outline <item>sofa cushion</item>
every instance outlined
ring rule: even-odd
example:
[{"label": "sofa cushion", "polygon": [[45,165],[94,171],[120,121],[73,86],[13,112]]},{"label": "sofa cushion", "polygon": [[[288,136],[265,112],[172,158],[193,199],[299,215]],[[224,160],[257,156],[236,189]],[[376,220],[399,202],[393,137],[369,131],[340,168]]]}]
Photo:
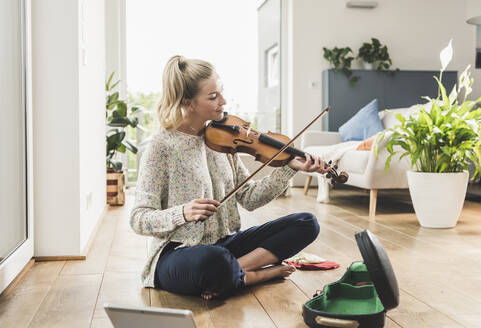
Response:
[{"label": "sofa cushion", "polygon": [[389,109],[379,112],[379,116],[383,125],[385,129],[389,129],[394,127],[395,126],[401,124],[395,116],[395,114],[400,113],[403,117],[407,118],[412,114],[418,111],[419,111],[420,105],[413,105],[413,106],[405,108]]},{"label": "sofa cushion", "polygon": [[361,109],[350,119],[339,128],[339,133],[341,137],[344,142],[349,141],[353,141],[355,140],[360,141],[366,139],[375,134],[383,130],[384,128],[379,117],[378,107],[378,103],[377,99],[375,99]]},{"label": "sofa cushion", "polygon": [[363,174],[365,171],[368,162],[370,151],[365,151],[352,150],[345,152],[339,161],[339,169],[348,172]]}]

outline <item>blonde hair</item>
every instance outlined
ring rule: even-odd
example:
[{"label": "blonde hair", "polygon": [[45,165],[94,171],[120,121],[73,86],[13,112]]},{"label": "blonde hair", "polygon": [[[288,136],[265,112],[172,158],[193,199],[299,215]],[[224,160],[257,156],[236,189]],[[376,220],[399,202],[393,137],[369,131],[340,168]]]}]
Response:
[{"label": "blonde hair", "polygon": [[210,78],[215,70],[213,65],[205,61],[197,59],[187,59],[182,56],[177,55],[170,58],[164,69],[162,81],[162,94],[158,110],[158,115],[160,126],[165,129],[175,129],[179,127],[184,117],[184,113],[182,107],[182,102],[185,98],[191,100],[200,92],[200,83],[204,80]]}]

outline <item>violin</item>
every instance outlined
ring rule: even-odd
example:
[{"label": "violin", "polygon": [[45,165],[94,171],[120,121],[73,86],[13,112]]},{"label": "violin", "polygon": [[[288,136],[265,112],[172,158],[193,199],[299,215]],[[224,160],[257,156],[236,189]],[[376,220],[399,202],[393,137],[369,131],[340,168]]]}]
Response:
[{"label": "violin", "polygon": [[[238,117],[229,114],[225,111],[222,120],[212,121],[206,126],[204,133],[206,145],[210,148],[220,152],[233,154],[237,152],[247,153],[255,157],[256,160],[265,164],[244,181],[245,182],[266,165],[277,167],[285,165],[296,156],[307,158],[306,153],[298,149],[289,146],[294,140],[319,118],[330,109],[327,108],[313,121],[307,126],[293,139],[281,134],[271,132],[265,133],[261,133],[250,127],[250,123],[245,121]],[[331,184],[345,183],[349,175],[345,172],[337,173],[337,165],[331,166],[331,161],[325,164],[325,169],[329,168],[326,178],[331,179]],[[236,190],[241,187],[243,183],[234,190]]]}]

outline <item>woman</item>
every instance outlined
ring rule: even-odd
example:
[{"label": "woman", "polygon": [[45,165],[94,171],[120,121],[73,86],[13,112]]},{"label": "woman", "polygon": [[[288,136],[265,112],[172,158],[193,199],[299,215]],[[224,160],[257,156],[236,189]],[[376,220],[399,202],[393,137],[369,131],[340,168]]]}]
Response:
[{"label": "woman", "polygon": [[282,264],[282,260],[294,255],[311,243],[317,237],[319,230],[317,219],[311,213],[300,213],[292,214],[240,232],[240,219],[237,203],[251,211],[269,202],[285,190],[291,177],[299,170],[309,172],[318,171],[324,173],[324,163],[317,157],[313,160],[296,157],[285,166],[276,169],[268,176],[258,181],[250,181],[220,207],[219,201],[249,175],[237,154],[233,155],[216,152],[206,146],[202,134],[207,121],[222,119],[225,102],[221,82],[212,65],[204,61],[175,56],[167,62],[163,75],[163,91],[158,113],[161,129],[152,139],[146,151],[142,156],[136,190],[136,198],[130,221],[132,229],[139,234],[153,236],[147,263],[142,275],[144,286],[158,288],[181,294],[200,295],[206,299],[216,296],[227,295],[239,288],[277,277],[287,277],[296,269]]}]

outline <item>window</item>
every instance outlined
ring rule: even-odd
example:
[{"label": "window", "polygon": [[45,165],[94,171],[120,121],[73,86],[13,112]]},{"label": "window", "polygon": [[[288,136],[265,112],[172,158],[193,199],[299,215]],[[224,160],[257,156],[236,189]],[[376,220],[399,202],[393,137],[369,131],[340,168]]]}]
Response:
[{"label": "window", "polygon": [[280,66],[280,59],[279,48],[278,44],[276,44],[270,48],[266,52],[266,70],[265,74],[266,80],[266,84],[265,86],[269,88],[279,86]]},{"label": "window", "polygon": [[[126,0],[126,48],[127,88],[128,98],[131,104],[143,106],[145,111],[138,120],[148,131],[129,131],[129,139],[142,146],[157,127],[156,108],[160,99],[162,71],[169,58],[174,55],[182,55],[188,58],[197,58],[206,60],[214,64],[224,84],[224,96],[227,100],[226,111],[250,122],[252,127],[264,131],[280,131],[280,0],[254,1],[234,1],[212,0],[207,3],[195,0],[161,1],[139,0]],[[127,186],[136,182],[139,157],[128,152],[128,163]],[[267,69],[270,77],[264,81]],[[263,40],[266,35],[270,40]],[[269,88],[264,84],[269,82]]]}]

